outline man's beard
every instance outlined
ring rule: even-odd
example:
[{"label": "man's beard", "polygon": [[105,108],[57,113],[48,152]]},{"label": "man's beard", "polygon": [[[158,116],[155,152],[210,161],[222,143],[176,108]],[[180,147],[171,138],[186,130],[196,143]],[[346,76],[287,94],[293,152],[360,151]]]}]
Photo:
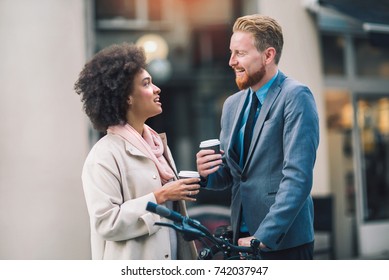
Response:
[{"label": "man's beard", "polygon": [[242,90],[246,89],[256,84],[262,80],[266,73],[266,70],[264,66],[262,66],[260,70],[256,72],[252,75],[248,75],[246,74],[242,77],[236,77],[235,81],[239,89]]}]

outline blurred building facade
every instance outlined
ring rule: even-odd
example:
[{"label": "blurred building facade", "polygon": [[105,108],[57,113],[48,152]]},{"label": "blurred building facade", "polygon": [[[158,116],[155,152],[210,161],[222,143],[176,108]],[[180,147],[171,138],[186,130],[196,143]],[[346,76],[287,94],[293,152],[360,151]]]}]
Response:
[{"label": "blurred building facade", "polygon": [[[0,259],[89,259],[89,223],[83,196],[80,175],[83,162],[90,148],[101,135],[92,129],[81,108],[81,102],[73,90],[73,85],[84,63],[97,51],[113,43],[130,42],[142,44],[148,52],[149,70],[155,82],[162,90],[163,114],[150,120],[150,125],[158,131],[166,131],[179,170],[195,169],[195,156],[200,140],[218,137],[220,116],[223,102],[227,96],[237,91],[233,73],[228,65],[231,28],[235,19],[243,14],[262,13],[276,18],[283,26],[285,43],[280,65],[282,71],[308,85],[314,93],[320,115],[321,139],[315,170],[313,193],[316,198],[329,197],[333,198],[333,259],[383,258],[389,249],[389,174],[389,53],[386,46],[387,22],[377,22],[378,16],[371,20],[347,8],[360,5],[350,1],[255,0],[42,0],[0,0],[0,37],[4,42],[0,47],[3,62],[0,67],[1,94],[0,113],[3,117],[1,144],[0,181],[1,224],[5,226],[0,231]],[[199,199],[200,204],[214,203],[228,205],[228,195],[215,197],[207,194]],[[385,13],[388,1],[377,1],[378,11]]]}]

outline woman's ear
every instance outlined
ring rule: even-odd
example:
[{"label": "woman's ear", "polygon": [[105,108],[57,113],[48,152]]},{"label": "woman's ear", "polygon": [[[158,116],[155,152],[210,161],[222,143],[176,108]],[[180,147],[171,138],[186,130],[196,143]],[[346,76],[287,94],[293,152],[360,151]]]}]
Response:
[{"label": "woman's ear", "polygon": [[127,101],[128,105],[132,105],[132,97],[130,96],[128,96]]}]

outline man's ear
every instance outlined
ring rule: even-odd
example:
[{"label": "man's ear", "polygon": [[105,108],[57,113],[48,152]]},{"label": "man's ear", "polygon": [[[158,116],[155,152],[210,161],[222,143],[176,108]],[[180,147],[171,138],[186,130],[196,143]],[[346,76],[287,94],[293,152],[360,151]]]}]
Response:
[{"label": "man's ear", "polygon": [[266,49],[265,52],[266,59],[266,63],[270,63],[275,58],[276,52],[275,48],[271,47],[270,47]]}]

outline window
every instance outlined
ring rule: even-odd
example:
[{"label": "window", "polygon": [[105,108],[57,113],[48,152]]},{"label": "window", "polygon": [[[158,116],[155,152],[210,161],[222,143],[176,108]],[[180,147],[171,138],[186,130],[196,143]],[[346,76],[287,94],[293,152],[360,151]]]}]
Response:
[{"label": "window", "polygon": [[136,0],[96,0],[96,19],[110,19],[119,18],[132,19],[132,20],[136,19]]},{"label": "window", "polygon": [[345,61],[344,56],[345,42],[343,37],[339,35],[325,35],[323,34],[321,38],[322,42],[322,46],[324,71],[325,75],[336,76],[345,76]]},{"label": "window", "polygon": [[356,38],[354,42],[356,53],[355,61],[356,63],[356,72],[357,76],[366,77],[389,78],[389,49],[386,47],[377,45],[373,45],[368,39],[362,38]]},{"label": "window", "polygon": [[363,189],[365,193],[363,214],[365,221],[376,220],[389,219],[389,175],[388,171],[389,165],[389,95],[370,95],[359,95],[357,98],[357,114],[359,135],[361,143],[361,150],[363,182]]},{"label": "window", "polygon": [[161,0],[149,0],[143,2],[148,2],[148,19],[151,21],[161,21],[162,19],[162,12],[161,14],[162,9],[162,5]]},{"label": "window", "polygon": [[112,28],[131,29],[142,27],[152,24],[159,24],[164,20],[162,0],[96,0],[95,5],[96,19],[98,28],[108,29]]}]

